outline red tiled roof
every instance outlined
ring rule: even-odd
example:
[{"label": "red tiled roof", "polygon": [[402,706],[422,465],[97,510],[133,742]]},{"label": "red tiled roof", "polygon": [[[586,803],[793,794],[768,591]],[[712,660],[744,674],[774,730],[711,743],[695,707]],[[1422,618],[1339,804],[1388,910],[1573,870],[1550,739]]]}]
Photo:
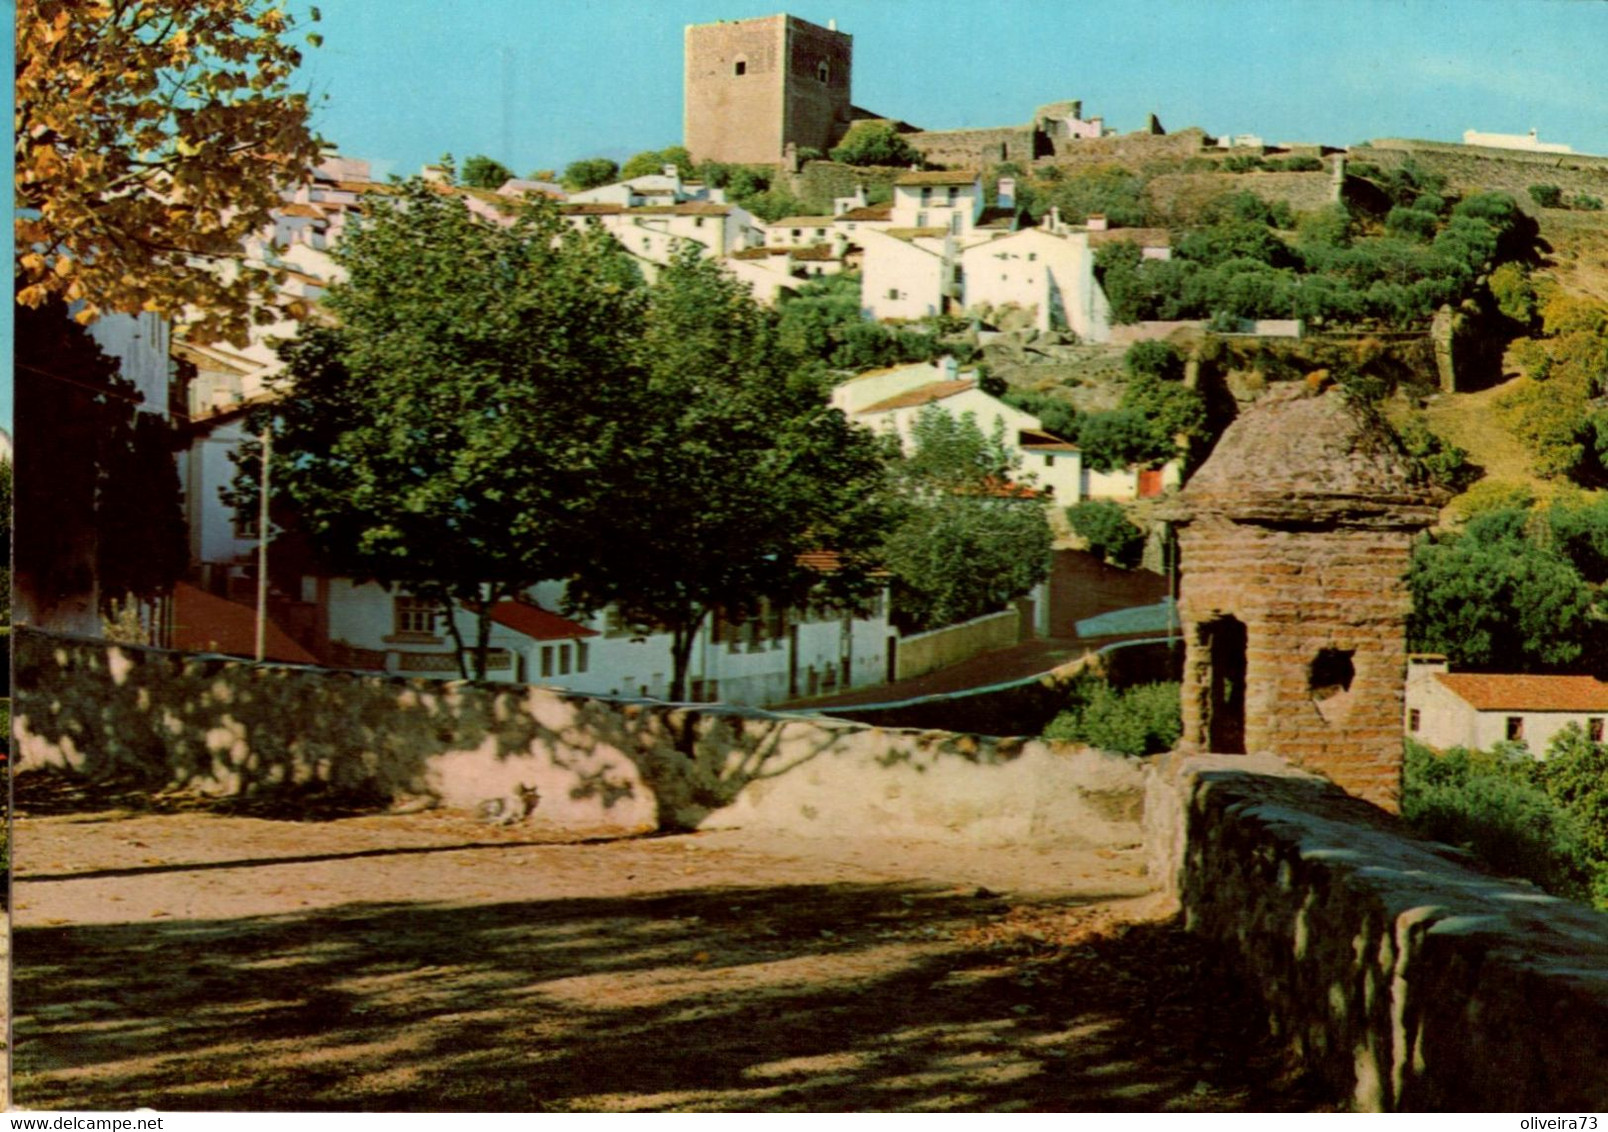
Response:
[{"label": "red tiled roof", "polygon": [[1171,235],[1169,230],[1162,228],[1115,228],[1088,232],[1088,241],[1091,246],[1099,246],[1121,242],[1130,242],[1142,247],[1171,247]]},{"label": "red tiled roof", "polygon": [[620,204],[579,202],[560,205],[560,212],[565,215],[610,215],[622,213],[626,210]]},{"label": "red tiled roof", "polygon": [[314,219],[323,219],[324,215],[323,210],[310,204],[290,203],[279,207],[277,211],[284,216]]},{"label": "red tiled roof", "polygon": [[338,180],[333,183],[334,189],[358,193],[384,193],[389,194],[394,190],[388,185],[383,183],[367,181],[356,181]]},{"label": "red tiled roof", "polygon": [[1018,446],[1025,450],[1040,451],[1063,451],[1074,452],[1079,450],[1077,445],[1047,432],[1024,429],[1018,432]]},{"label": "red tiled roof", "polygon": [[970,185],[978,180],[979,174],[974,170],[954,170],[950,171],[931,171],[907,172],[895,177],[894,185],[901,186],[944,185]]},{"label": "red tiled roof", "polygon": [[883,230],[886,235],[894,238],[908,241],[918,238],[940,238],[949,234],[949,229],[942,227],[914,227],[912,228],[890,228]]},{"label": "red tiled roof", "polygon": [[835,217],[815,215],[817,216],[799,216],[785,217],[766,224],[767,229],[798,228],[811,227],[825,228],[830,226]]},{"label": "red tiled roof", "polygon": [[1567,712],[1608,711],[1608,683],[1585,675],[1521,675],[1454,673],[1435,673],[1435,679],[1477,710],[1488,711],[1502,710]]},{"label": "red tiled roof", "polygon": [[685,202],[671,205],[646,205],[627,209],[629,215],[685,215],[728,216],[731,211],[731,206],[704,202]]},{"label": "red tiled roof", "polygon": [[975,387],[976,381],[968,379],[951,381],[937,381],[902,393],[873,404],[859,411],[859,415],[864,415],[923,405],[951,397]]},{"label": "red tiled roof", "polygon": [[892,212],[892,205],[882,205],[850,209],[831,218],[836,221],[863,221],[870,222],[891,220]]},{"label": "red tiled roof", "polygon": [[794,260],[811,261],[829,261],[836,258],[830,244],[814,244],[806,247],[793,248],[791,253]]},{"label": "red tiled roof", "polygon": [[[173,647],[181,651],[208,652],[250,658],[255,656],[256,609],[216,596],[187,583],[180,582],[175,585],[173,593]],[[270,619],[265,630],[265,659],[302,664],[318,664],[317,659]]]},{"label": "red tiled roof", "polygon": [[577,622],[523,601],[503,600],[492,607],[491,616],[493,621],[535,640],[569,640],[597,636],[597,632]]}]

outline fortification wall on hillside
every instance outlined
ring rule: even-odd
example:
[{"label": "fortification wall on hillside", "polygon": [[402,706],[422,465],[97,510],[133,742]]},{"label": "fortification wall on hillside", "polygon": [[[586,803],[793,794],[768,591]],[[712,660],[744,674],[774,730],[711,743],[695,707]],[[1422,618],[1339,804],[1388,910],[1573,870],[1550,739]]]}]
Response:
[{"label": "fortification wall on hillside", "polygon": [[1163,174],[1150,180],[1145,191],[1151,209],[1168,223],[1192,223],[1207,202],[1226,193],[1250,191],[1270,202],[1284,202],[1297,212],[1317,210],[1337,202],[1335,181],[1329,171],[1308,172],[1257,172],[1240,174],[1211,172]]}]

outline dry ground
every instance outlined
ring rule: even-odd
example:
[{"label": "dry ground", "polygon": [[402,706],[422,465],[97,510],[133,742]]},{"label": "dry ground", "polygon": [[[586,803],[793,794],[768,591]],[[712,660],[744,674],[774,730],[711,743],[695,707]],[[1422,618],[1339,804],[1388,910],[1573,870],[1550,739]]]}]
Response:
[{"label": "dry ground", "polygon": [[1274,1055],[1259,1013],[1147,891],[1139,852],[1048,848],[980,851],[949,843],[789,841],[745,831],[575,844],[537,844],[516,827],[494,828],[437,814],[372,816],[297,823],[201,812],[35,812],[19,797],[15,902],[15,1103],[28,1108],[274,1110],[800,1110],[1311,1109],[1327,1102]]}]

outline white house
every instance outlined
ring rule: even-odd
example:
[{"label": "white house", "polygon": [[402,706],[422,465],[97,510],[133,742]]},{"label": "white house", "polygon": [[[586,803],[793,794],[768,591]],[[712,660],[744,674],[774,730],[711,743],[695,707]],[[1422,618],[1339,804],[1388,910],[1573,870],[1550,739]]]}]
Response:
[{"label": "white house", "polygon": [[1443,656],[1426,655],[1410,657],[1406,693],[1405,734],[1433,748],[1489,749],[1502,741],[1521,742],[1534,754],[1543,758],[1553,737],[1570,723],[1578,724],[1592,741],[1603,742],[1608,715],[1608,683],[1583,675],[1528,675],[1452,673]]},{"label": "white house", "polygon": [[560,206],[560,213],[576,228],[594,222],[613,235],[623,248],[644,265],[651,278],[654,268],[668,264],[674,250],[686,242],[700,246],[706,255],[721,258],[737,250],[760,245],[764,238],[753,216],[737,206],[695,201],[633,207],[573,201]]},{"label": "white house", "polygon": [[852,419],[878,431],[896,433],[907,450],[912,443],[914,423],[923,411],[934,406],[959,419],[969,414],[987,436],[999,429],[1007,451],[1018,461],[1021,478],[1031,477],[1035,487],[1050,490],[1057,505],[1068,505],[1088,499],[1130,500],[1160,495],[1165,489],[1179,486],[1181,472],[1176,460],[1153,472],[1135,466],[1104,473],[1087,467],[1076,444],[1045,431],[1039,418],[982,391],[970,374],[962,374],[952,356],[930,363],[919,363],[867,371],[834,387],[830,403]]},{"label": "white house", "polygon": [[897,175],[893,185],[891,220],[894,228],[939,228],[957,237],[969,234],[982,215],[985,201],[980,176],[976,171],[914,171]]},{"label": "white house", "polygon": [[[881,683],[887,679],[890,630],[884,594],[867,617],[855,617],[819,604],[799,610],[765,608],[759,616],[735,622],[718,616],[706,620],[693,646],[688,672],[687,699],[758,706]],[[666,698],[673,669],[670,634],[625,624],[612,609],[581,621],[554,612],[562,603],[563,585],[545,582],[523,600],[503,602],[494,607],[488,680],[540,684],[588,694]],[[450,634],[443,629],[434,605],[375,585],[308,578],[303,597],[317,597],[320,585],[328,607],[329,654],[338,662],[400,674],[454,677],[459,671]],[[474,616],[465,610],[459,614],[459,629],[466,642],[474,639]]]},{"label": "white house", "polygon": [[568,194],[567,199],[570,203],[589,204],[612,204],[627,208],[694,201],[709,203],[725,203],[724,191],[698,182],[684,181],[676,165],[669,163],[664,165],[659,173],[645,175]]},{"label": "white house", "polygon": [[764,245],[768,248],[793,248],[806,247],[831,242],[836,234],[833,216],[793,216],[782,218],[764,225]]},{"label": "white house", "polygon": [[891,227],[883,230],[864,229],[857,234],[864,251],[861,272],[861,306],[864,316],[878,320],[916,320],[943,314],[947,299],[956,296],[952,239],[943,228],[916,229]]},{"label": "white house", "polygon": [[1570,154],[1574,152],[1570,146],[1556,143],[1544,143],[1539,141],[1537,130],[1533,128],[1523,135],[1482,132],[1471,129],[1464,131],[1463,144],[1471,146],[1480,146],[1520,150],[1539,153]]},{"label": "white house", "polygon": [[1094,275],[1094,258],[1086,232],[1076,230],[1053,232],[1043,228],[1027,228],[967,247],[959,253],[964,305],[969,309],[1010,305],[1035,312],[1035,327],[1041,330],[1070,329],[1086,342],[1104,342],[1110,338],[1110,307]]}]

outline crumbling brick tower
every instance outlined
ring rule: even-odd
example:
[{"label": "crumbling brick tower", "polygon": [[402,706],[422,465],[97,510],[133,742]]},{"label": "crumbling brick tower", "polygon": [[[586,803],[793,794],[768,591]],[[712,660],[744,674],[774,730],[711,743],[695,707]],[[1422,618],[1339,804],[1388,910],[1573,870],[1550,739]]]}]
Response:
[{"label": "crumbling brick tower", "polygon": [[684,142],[694,159],[746,164],[776,164],[782,162],[788,146],[812,147],[824,153],[843,138],[851,118],[852,37],[784,14],[761,18],[690,26],[685,29]]},{"label": "crumbling brick tower", "polygon": [[1278,391],[1245,411],[1223,434],[1214,452],[1180,495],[1171,515],[1179,523],[1180,611],[1186,646],[1182,692],[1183,749],[1220,753],[1271,753],[1319,774],[1390,811],[1399,808],[1406,620],[1410,602],[1405,580],[1412,537],[1435,520],[1441,493],[1416,481],[1392,434],[1370,411],[1356,409],[1336,390],[1316,397],[1303,386]]}]

